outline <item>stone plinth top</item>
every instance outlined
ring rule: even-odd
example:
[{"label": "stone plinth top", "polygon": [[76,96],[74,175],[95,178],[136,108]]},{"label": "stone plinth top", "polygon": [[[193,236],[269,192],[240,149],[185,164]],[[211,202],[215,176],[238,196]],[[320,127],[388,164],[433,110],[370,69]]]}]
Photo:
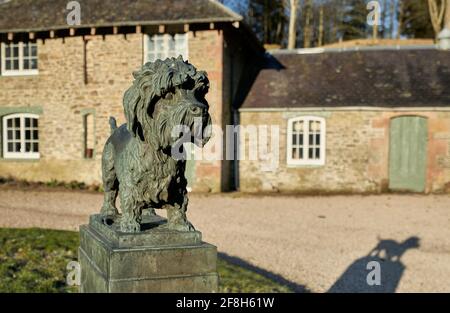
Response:
[{"label": "stone plinth top", "polygon": [[178,231],[167,229],[167,220],[157,215],[152,215],[142,216],[141,232],[137,233],[129,233],[121,232],[119,224],[111,221],[106,223],[103,222],[103,217],[99,214],[91,215],[89,225],[96,231],[112,244],[116,248],[156,247],[185,246],[190,246],[201,245],[202,241],[202,236],[200,231]]}]

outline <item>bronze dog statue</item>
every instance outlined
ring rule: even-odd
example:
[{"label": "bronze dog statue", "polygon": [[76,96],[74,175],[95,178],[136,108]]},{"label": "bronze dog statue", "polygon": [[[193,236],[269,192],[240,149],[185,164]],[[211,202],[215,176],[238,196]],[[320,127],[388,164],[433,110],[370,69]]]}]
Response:
[{"label": "bronze dog statue", "polygon": [[[187,141],[192,142],[201,147],[209,140],[210,134],[203,134],[211,124],[211,118],[208,112],[209,106],[205,98],[209,88],[209,81],[205,72],[199,71],[181,57],[146,63],[140,70],[133,73],[134,79],[133,85],[125,92],[123,103],[127,123],[117,128],[114,117],[110,119],[112,133],[105,145],[102,157],[102,171],[104,190],[104,201],[101,212],[102,218],[120,222],[120,231],[131,233],[141,231],[142,210],[167,209],[167,224],[170,229],[182,231],[195,230],[186,217],[188,199],[186,187],[187,181],[184,174],[186,162],[185,158],[173,156],[176,147],[184,155],[182,143]],[[190,130],[189,137],[173,130],[180,126]],[[115,205],[116,199],[119,194],[122,215],[120,215]],[[201,120],[200,126],[195,122]]]}]

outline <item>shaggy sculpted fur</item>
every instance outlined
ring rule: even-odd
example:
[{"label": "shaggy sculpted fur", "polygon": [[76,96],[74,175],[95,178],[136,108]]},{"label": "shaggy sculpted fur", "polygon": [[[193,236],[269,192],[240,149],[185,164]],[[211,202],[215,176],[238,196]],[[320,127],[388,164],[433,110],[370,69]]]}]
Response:
[{"label": "shaggy sculpted fur", "polygon": [[[141,69],[133,74],[135,79],[132,86],[125,92],[123,103],[127,124],[117,127],[114,117],[110,121],[112,133],[105,145],[102,158],[102,170],[105,193],[104,202],[101,213],[108,220],[120,221],[120,230],[124,232],[140,232],[142,209],[168,209],[168,227],[175,230],[186,231],[195,230],[186,217],[188,198],[186,189],[187,181],[184,174],[186,163],[182,146],[182,142],[192,142],[201,147],[209,140],[209,136],[204,134],[206,126],[212,125],[205,96],[209,88],[209,82],[205,72],[197,71],[195,67],[180,57],[146,63]],[[122,214],[120,216],[115,205],[117,194],[120,198]],[[176,127],[182,127],[189,132],[173,131]],[[182,155],[173,155],[178,151]]]}]

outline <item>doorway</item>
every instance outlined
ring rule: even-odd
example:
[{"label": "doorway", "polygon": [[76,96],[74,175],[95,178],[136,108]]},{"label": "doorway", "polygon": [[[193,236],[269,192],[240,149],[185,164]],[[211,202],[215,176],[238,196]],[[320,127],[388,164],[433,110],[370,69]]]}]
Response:
[{"label": "doorway", "polygon": [[390,141],[389,164],[389,189],[394,190],[401,191],[424,192],[426,183],[426,162],[428,135],[428,123],[427,118],[416,116],[400,116],[392,119],[390,125]]}]

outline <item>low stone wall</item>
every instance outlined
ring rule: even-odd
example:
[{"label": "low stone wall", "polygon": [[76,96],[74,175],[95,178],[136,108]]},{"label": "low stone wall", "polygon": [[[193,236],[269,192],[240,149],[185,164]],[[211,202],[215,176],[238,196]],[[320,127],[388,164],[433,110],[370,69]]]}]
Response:
[{"label": "low stone wall", "polygon": [[64,182],[69,182],[73,181],[82,182],[88,185],[101,185],[101,172],[100,161],[94,160],[85,160],[58,160],[20,161],[0,161],[0,169],[1,177],[6,178],[11,177],[15,179],[28,181],[31,182],[49,182],[53,181]]}]

